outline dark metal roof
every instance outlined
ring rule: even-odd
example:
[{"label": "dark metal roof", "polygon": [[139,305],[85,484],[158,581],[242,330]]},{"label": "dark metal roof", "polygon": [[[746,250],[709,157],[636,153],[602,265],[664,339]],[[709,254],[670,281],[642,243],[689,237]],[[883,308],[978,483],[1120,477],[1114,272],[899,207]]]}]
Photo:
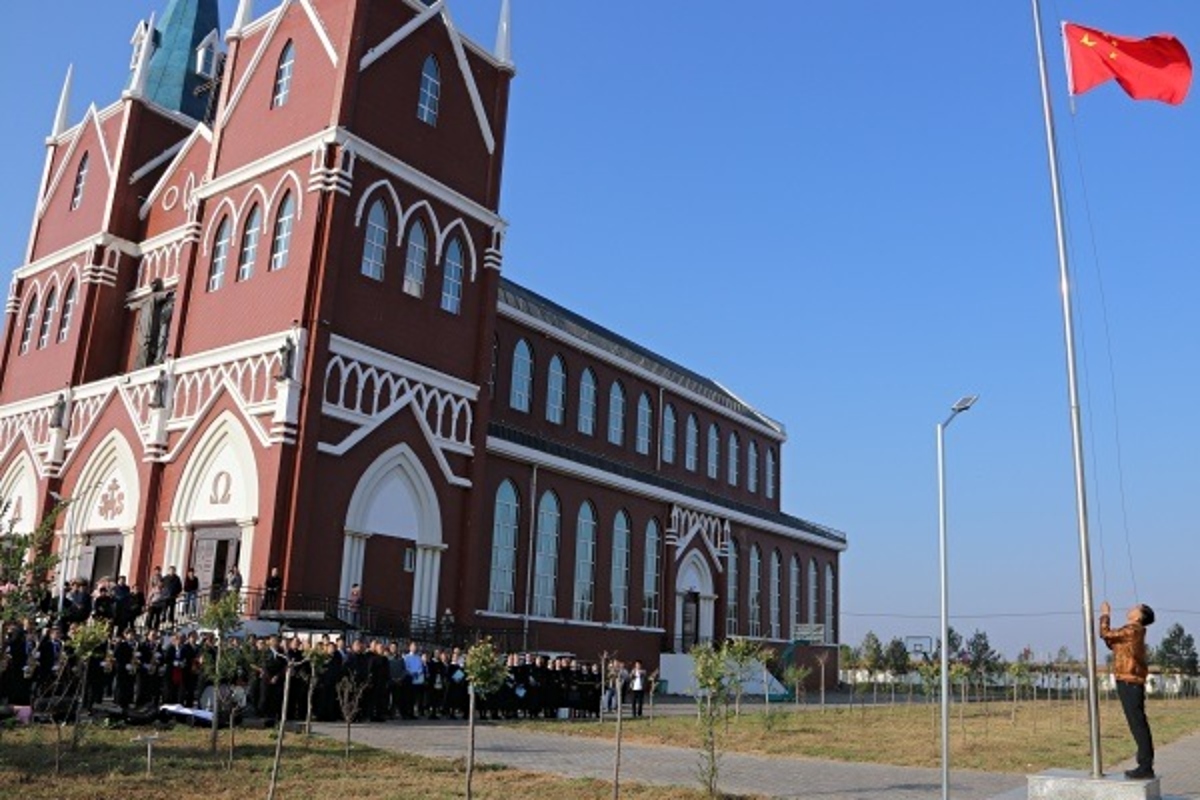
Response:
[{"label": "dark metal roof", "polygon": [[529,448],[585,466],[644,483],[768,522],[786,527],[842,546],[846,546],[846,533],[787,514],[768,510],[732,500],[700,488],[665,477],[659,473],[641,470],[630,465],[603,457],[591,452],[545,438],[508,424],[491,422],[489,426],[489,436]]},{"label": "dark metal roof", "polygon": [[786,434],[784,425],[743,402],[715,381],[700,375],[591,321],[508,279],[502,277],[499,288],[499,302],[567,333],[684,389],[707,399],[749,419],[778,431],[781,437]]}]

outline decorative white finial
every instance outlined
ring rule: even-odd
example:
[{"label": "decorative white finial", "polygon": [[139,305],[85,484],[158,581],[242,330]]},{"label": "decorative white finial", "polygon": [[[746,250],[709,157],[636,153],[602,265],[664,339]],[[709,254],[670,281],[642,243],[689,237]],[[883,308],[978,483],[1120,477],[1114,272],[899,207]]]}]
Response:
[{"label": "decorative white finial", "polygon": [[73,78],[73,63],[68,68],[62,89],[58,106],[50,138],[56,138],[62,135],[67,128],[69,117],[69,109]]},{"label": "decorative white finial", "polygon": [[155,17],[152,12],[147,26],[145,35],[141,43],[133,79],[127,94],[134,97],[143,97],[149,62],[154,50]]},{"label": "decorative white finial", "polygon": [[510,0],[502,0],[494,56],[502,65],[512,65],[511,48],[511,19]]},{"label": "decorative white finial", "polygon": [[245,27],[252,21],[253,15],[253,0],[239,0],[239,4],[234,19],[233,23],[227,34],[227,38],[236,38],[241,36]]}]

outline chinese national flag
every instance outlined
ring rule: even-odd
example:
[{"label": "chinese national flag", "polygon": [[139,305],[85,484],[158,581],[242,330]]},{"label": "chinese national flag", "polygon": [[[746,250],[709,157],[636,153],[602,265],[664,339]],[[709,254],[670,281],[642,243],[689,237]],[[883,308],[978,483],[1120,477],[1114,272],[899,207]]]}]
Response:
[{"label": "chinese national flag", "polygon": [[1172,35],[1157,35],[1142,39],[1122,37],[1066,22],[1063,28],[1067,52],[1070,90],[1072,94],[1081,94],[1114,78],[1129,96],[1136,100],[1149,99],[1177,105],[1183,102],[1188,92],[1192,76],[1191,60],[1183,44]]}]

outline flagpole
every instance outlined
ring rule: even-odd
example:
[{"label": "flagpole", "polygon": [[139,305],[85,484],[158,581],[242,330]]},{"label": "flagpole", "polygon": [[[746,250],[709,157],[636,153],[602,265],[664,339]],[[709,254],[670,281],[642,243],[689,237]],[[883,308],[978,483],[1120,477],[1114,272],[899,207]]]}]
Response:
[{"label": "flagpole", "polygon": [[1061,290],[1076,493],[1076,510],[1080,550],[1087,672],[1088,706],[1093,778],[1102,778],[1101,748],[1097,683],[1097,665],[1089,537],[1083,450],[1083,440],[1076,365],[1074,331],[1062,196],[1057,160],[1057,148],[1054,130],[1048,75],[1042,30],[1039,0],[1032,0],[1050,175],[1054,208]]}]

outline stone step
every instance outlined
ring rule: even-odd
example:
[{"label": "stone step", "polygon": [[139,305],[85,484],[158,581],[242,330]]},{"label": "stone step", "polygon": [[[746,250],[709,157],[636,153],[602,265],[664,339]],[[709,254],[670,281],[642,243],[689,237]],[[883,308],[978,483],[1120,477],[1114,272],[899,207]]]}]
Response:
[{"label": "stone step", "polygon": [[1119,773],[1095,779],[1088,772],[1052,769],[1035,775],[1029,775],[1027,800],[1162,800],[1160,777],[1148,780],[1129,780]]}]

